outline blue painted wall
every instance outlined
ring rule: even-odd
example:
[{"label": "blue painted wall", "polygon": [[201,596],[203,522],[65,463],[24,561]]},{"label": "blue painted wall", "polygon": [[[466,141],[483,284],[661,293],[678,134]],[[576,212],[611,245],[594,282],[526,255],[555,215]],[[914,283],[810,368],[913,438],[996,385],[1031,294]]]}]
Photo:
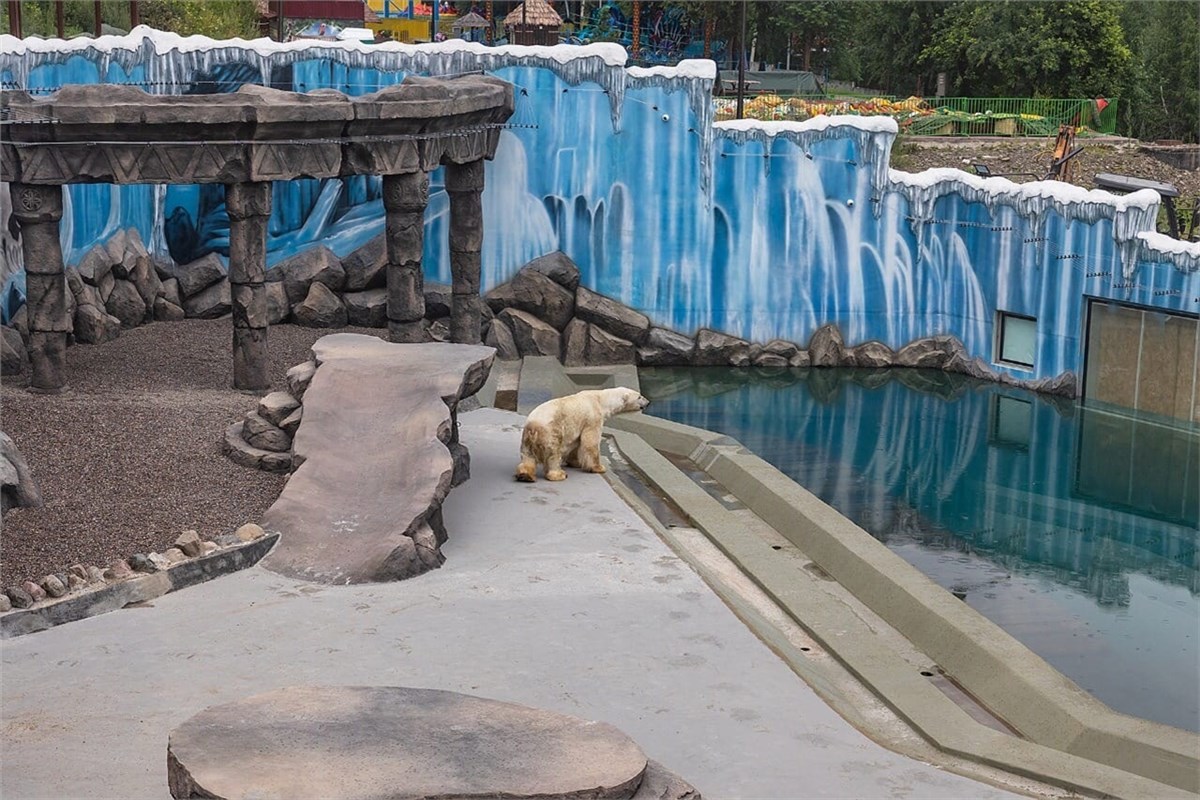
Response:
[{"label": "blue painted wall", "polygon": [[[1059,184],[1017,187],[1000,178],[985,182],[955,170],[912,176],[887,169],[895,128],[887,119],[837,118],[795,125],[712,123],[710,64],[686,61],[679,71],[625,69],[623,51],[611,44],[568,49],[487,48],[455,41],[433,46],[218,42],[139,29],[131,37],[31,43],[0,36],[0,80],[33,89],[102,80],[141,83],[154,92],[230,91],[248,81],[305,91],[326,86],[359,95],[396,82],[409,73],[449,74],[482,69],[518,86],[517,111],[488,170],[485,198],[484,287],[500,284],[531,258],[561,248],[581,266],[584,285],[641,309],[657,323],[690,333],[704,325],[759,340],[781,337],[804,343],[819,324],[838,323],[850,344],[876,338],[896,348],[921,335],[958,335],[971,353],[991,360],[996,312],[1002,310],[1038,318],[1037,366],[1032,372],[1001,368],[1025,379],[1081,370],[1084,297],[1106,298],[1194,314],[1200,312],[1200,244],[1183,249],[1152,233],[1156,198],[1120,199]],[[70,262],[122,227],[136,226],[154,251],[184,260],[228,247],[221,187],[71,187],[63,248]],[[271,263],[318,242],[344,255],[383,229],[379,180],[362,178],[343,181],[299,181],[276,185],[269,243]],[[426,222],[427,274],[431,280],[449,280],[447,199],[435,172]],[[6,313],[13,312],[22,285],[18,247],[7,237]]]}]

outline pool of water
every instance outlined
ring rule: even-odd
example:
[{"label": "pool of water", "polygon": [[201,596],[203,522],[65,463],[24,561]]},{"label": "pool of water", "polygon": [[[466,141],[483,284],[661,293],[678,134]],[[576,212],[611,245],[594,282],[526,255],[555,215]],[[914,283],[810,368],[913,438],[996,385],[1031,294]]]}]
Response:
[{"label": "pool of water", "polygon": [[1200,732],[1200,530],[1200,430],[1078,405],[955,375],[913,370],[791,370],[769,375],[749,370],[694,368],[642,369],[642,392],[652,400],[647,413],[732,436],[858,524],[919,570],[993,621],[1085,689],[1117,711]]}]

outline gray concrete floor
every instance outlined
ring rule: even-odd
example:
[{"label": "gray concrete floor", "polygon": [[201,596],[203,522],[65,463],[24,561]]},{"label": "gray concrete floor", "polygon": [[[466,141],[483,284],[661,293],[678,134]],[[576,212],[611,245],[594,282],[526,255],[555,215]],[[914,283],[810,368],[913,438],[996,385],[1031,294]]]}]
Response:
[{"label": "gray concrete floor", "polygon": [[489,409],[462,415],[462,434],[472,453],[472,480],[452,492],[444,510],[450,537],[443,569],[397,584],[330,587],[295,581],[255,568],[160,598],[151,606],[120,611],[0,643],[0,798],[167,798],[165,756],[169,730],[204,708],[281,686],[298,684],[401,685],[458,691],[610,722],[630,735],[643,749],[712,798],[994,798],[1012,795],[884,750],[846,723],[738,620],[692,570],[618,497],[602,477],[574,472],[566,483],[517,484],[511,479],[522,417]]}]

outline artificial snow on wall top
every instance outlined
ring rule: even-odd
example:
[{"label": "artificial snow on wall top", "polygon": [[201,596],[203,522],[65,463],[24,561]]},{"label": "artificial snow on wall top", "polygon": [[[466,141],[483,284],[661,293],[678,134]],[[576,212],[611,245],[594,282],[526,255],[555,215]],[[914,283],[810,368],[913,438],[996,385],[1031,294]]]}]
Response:
[{"label": "artificial snow on wall top", "polygon": [[898,134],[898,124],[891,116],[824,115],[820,115],[803,121],[763,121],[750,119],[730,120],[715,123],[714,127],[719,131],[758,133],[770,137],[782,135],[824,131],[834,127],[849,126],[865,132]]},{"label": "artificial snow on wall top", "polygon": [[705,80],[715,80],[717,74],[716,63],[708,59],[684,59],[674,66],[636,67],[629,67],[627,71],[631,78],[641,78],[658,77],[669,78],[693,78]]},{"label": "artificial snow on wall top", "polygon": [[1065,220],[1090,224],[1102,219],[1111,219],[1113,239],[1121,246],[1124,272],[1128,278],[1136,271],[1140,233],[1153,230],[1160,203],[1158,192],[1147,189],[1121,196],[1100,190],[1092,190],[1059,181],[1036,181],[1019,184],[1002,177],[983,178],[955,168],[936,168],[914,174],[893,169],[888,170],[888,179],[893,189],[908,198],[911,225],[918,236],[925,223],[934,222],[934,207],[939,199],[950,194],[958,194],[965,202],[1014,207],[1020,214],[1041,223],[1047,210],[1052,210]]},{"label": "artificial snow on wall top", "polygon": [[1137,235],[1147,252],[1145,254],[1147,258],[1169,262],[1182,272],[1200,272],[1200,242],[1191,243],[1176,239],[1156,231],[1142,232]]},{"label": "artificial snow on wall top", "polygon": [[878,198],[888,189],[888,163],[891,144],[898,131],[898,126],[894,118],[882,116],[872,117],[852,115],[820,115],[804,121],[765,121],[746,119],[717,122],[712,125],[714,135],[738,145],[751,141],[765,142],[777,138],[785,139],[803,148],[819,141],[833,139],[849,139],[855,143],[860,160],[869,172],[874,196]]},{"label": "artificial snow on wall top", "polygon": [[110,53],[115,50],[139,50],[147,40],[152,43],[155,53],[161,56],[173,51],[184,53],[232,47],[252,51],[261,56],[308,50],[315,48],[369,53],[380,51],[411,54],[419,52],[448,53],[465,52],[480,55],[544,58],[564,64],[576,59],[598,57],[608,66],[623,67],[627,61],[626,49],[615,43],[541,46],[510,45],[495,47],[459,39],[416,45],[397,42],[365,43],[357,41],[331,41],[308,39],[279,42],[266,38],[247,40],[239,38],[217,40],[201,35],[186,36],[141,25],[122,36],[78,37],[68,40],[34,37],[20,39],[7,34],[0,35],[0,51],[19,55],[25,53],[70,53],[92,48],[99,52]]},{"label": "artificial snow on wall top", "polygon": [[939,187],[948,192],[956,190],[953,184],[957,183],[996,197],[1016,195],[1043,198],[1059,204],[1082,203],[1105,203],[1120,211],[1130,208],[1147,209],[1158,206],[1160,200],[1159,195],[1151,189],[1145,189],[1125,195],[1115,195],[1107,191],[1096,189],[1091,190],[1061,181],[1048,180],[1019,183],[997,176],[985,178],[954,168],[934,168],[918,173],[910,173],[893,169],[889,171],[889,178],[895,183],[912,187],[929,188]]}]

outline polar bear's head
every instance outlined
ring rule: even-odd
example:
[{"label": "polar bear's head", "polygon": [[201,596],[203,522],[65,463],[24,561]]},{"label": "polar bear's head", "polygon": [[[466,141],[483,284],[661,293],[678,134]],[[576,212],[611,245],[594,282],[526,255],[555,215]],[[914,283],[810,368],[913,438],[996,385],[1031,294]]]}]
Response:
[{"label": "polar bear's head", "polygon": [[605,389],[605,404],[610,414],[638,411],[645,408],[649,403],[647,399],[635,390],[623,387]]}]

